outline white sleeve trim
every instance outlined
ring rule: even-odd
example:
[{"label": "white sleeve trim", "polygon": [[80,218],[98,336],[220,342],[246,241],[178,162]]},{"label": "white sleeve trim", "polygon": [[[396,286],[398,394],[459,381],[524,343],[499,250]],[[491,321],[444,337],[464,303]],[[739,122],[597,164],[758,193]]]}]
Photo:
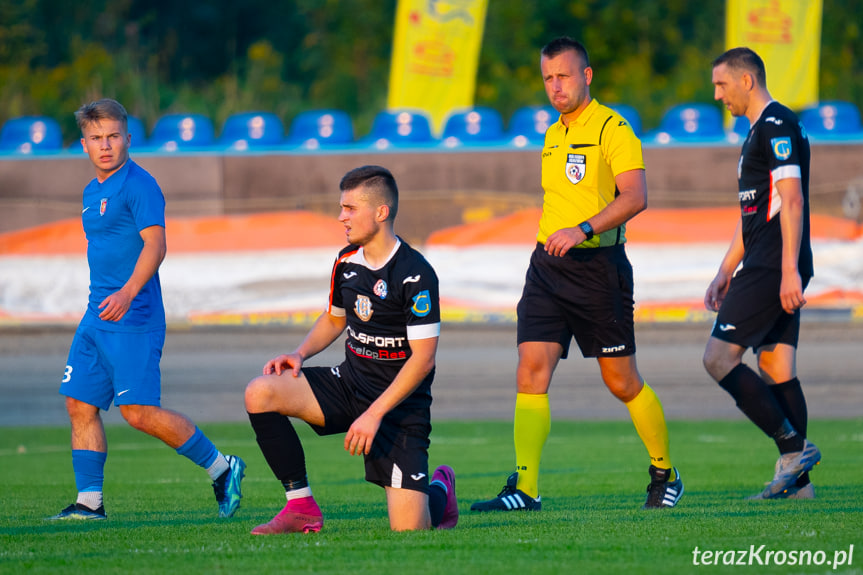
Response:
[{"label": "white sleeve trim", "polygon": [[432,324],[414,325],[407,325],[407,334],[408,340],[414,340],[427,339],[437,337],[440,335],[440,322]]},{"label": "white sleeve trim", "polygon": [[801,170],[799,165],[783,165],[772,170],[772,178],[774,183],[784,179],[794,178],[801,179]]},{"label": "white sleeve trim", "polygon": [[329,312],[332,316],[339,317],[345,317],[346,315],[345,309],[338,307],[334,306],[330,306]]}]

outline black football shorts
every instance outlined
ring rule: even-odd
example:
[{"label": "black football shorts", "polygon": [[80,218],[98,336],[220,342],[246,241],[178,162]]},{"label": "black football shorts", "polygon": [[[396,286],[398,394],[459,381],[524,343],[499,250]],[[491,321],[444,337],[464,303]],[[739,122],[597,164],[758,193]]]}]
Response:
[{"label": "black football shorts", "polygon": [[[428,467],[428,451],[431,428],[429,406],[415,406],[407,399],[383,418],[369,454],[364,456],[366,481],[385,487],[403,488],[427,493],[429,484]],[[302,371],[308,381],[325,417],[324,427],[310,425],[319,435],[324,436],[347,432],[351,425],[369,406],[371,401],[356,394],[343,366],[333,367],[304,367]]]},{"label": "black football shorts", "polygon": [[584,357],[620,357],[635,354],[633,283],[632,267],[626,255],[623,244],[608,247],[571,249],[563,258],[546,254],[543,244],[538,243],[531,257],[522,296],[517,307],[517,340],[519,344],[526,342],[558,342],[563,348],[562,359],[567,357],[571,339],[574,337]]},{"label": "black football shorts", "polygon": [[[792,315],[783,310],[779,296],[782,276],[781,271],[764,268],[742,268],[731,280],[728,291],[717,315],[711,334],[715,338],[747,348],[758,349],[765,346],[780,343],[796,347],[798,343],[800,324],[800,309],[796,310]],[[807,286],[810,278],[803,278],[803,288]]]}]

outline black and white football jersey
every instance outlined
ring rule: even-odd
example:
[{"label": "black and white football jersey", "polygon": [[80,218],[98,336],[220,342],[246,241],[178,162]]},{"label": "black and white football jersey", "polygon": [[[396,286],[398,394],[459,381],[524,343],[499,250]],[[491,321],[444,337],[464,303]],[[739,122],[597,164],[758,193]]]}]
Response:
[{"label": "black and white football jersey", "polygon": [[[342,249],[333,268],[328,311],[333,315],[346,317],[346,360],[343,366],[350,370],[351,379],[357,382],[358,392],[370,399],[376,398],[388,387],[411,354],[409,340],[438,337],[440,332],[439,284],[435,271],[422,255],[400,239],[387,262],[375,270],[366,261],[361,247],[351,246]],[[411,397],[423,396],[430,400],[430,386],[435,372],[431,372]]]},{"label": "black and white football jersey", "polygon": [[782,239],[779,214],[782,208],[781,201],[775,182],[788,177],[795,177],[801,180],[804,203],[804,218],[798,268],[802,277],[811,277],[813,273],[812,251],[810,242],[809,197],[810,147],[805,130],[795,114],[788,108],[774,101],[767,106],[749,132],[742,148],[738,166],[739,198],[745,252],[743,262],[743,267],[758,267],[780,270],[782,260]]}]

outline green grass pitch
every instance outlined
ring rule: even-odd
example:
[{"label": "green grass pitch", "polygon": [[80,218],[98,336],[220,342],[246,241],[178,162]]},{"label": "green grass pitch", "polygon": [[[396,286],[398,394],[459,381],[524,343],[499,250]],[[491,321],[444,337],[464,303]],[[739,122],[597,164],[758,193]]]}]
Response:
[{"label": "green grass pitch", "polygon": [[[207,474],[156,440],[123,426],[108,427],[109,451],[105,489],[108,522],[47,522],[42,519],[74,501],[75,493],[67,428],[5,428],[0,431],[0,495],[0,573],[372,573],[376,574],[489,573],[682,573],[742,571],[752,573],[863,573],[863,419],[810,422],[810,436],[823,451],[823,461],[812,474],[818,497],[812,501],[745,501],[772,477],[776,449],[752,424],[742,421],[670,422],[673,458],[685,481],[685,496],[674,510],[642,511],[649,462],[630,422],[554,422],[544,454],[541,482],[543,512],[482,514],[469,512],[470,502],[496,495],[514,465],[511,422],[436,422],[432,436],[431,467],[448,462],[456,471],[461,518],[455,530],[408,533],[389,532],[383,490],[364,482],[362,461],[342,451],[342,437],[318,438],[303,424],[296,425],[305,442],[310,482],[326,518],[320,534],[252,537],[249,529],[270,519],[284,504],[283,493],[260,454],[248,424],[210,424],[201,426],[225,453],[239,454],[248,463],[242,506],[234,518],[220,521]],[[717,561],[715,552],[705,561],[704,551],[720,551],[719,566],[701,566]],[[722,566],[722,562],[742,560],[747,566]],[[759,564],[771,550],[771,564]]]}]

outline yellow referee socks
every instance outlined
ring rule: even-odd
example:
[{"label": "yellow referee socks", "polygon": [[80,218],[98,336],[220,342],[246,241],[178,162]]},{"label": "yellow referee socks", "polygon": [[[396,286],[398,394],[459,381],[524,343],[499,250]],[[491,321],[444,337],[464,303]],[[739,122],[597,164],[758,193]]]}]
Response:
[{"label": "yellow referee socks", "polygon": [[517,488],[533,498],[538,497],[538,481],[540,461],[543,448],[550,431],[551,418],[550,413],[549,398],[547,394],[528,394],[518,393],[516,398],[514,420],[514,441],[516,457],[516,466],[518,473]]},{"label": "yellow referee socks", "polygon": [[[652,465],[659,468],[668,469],[673,469],[670,456],[668,432],[661,402],[653,390],[645,382],[642,390],[635,398],[626,404],[637,432],[645,446],[650,457]],[[676,480],[672,471],[669,481]]]}]

